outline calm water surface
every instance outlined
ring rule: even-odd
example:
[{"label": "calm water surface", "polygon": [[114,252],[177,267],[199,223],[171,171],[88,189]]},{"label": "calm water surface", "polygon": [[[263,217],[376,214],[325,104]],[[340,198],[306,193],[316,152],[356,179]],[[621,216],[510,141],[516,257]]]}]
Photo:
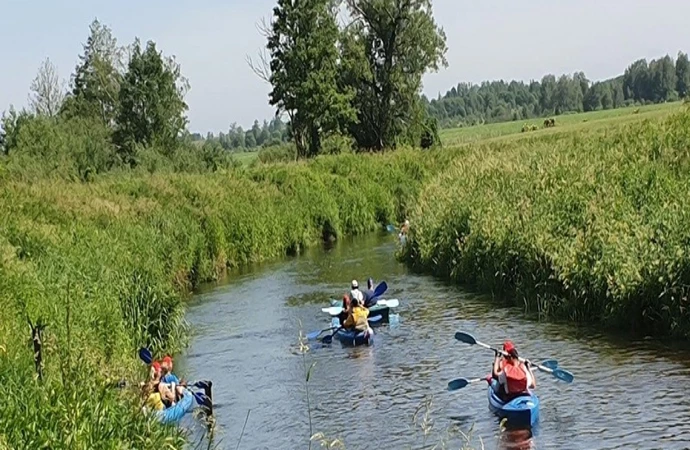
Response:
[{"label": "calm water surface", "polygon": [[[344,348],[335,340],[332,346],[311,345],[305,364],[315,363],[308,386],[314,432],[341,439],[348,449],[423,449],[445,442],[446,448],[459,449],[467,442],[459,432],[471,433],[472,448],[504,449],[690,449],[690,351],[669,348],[649,340],[633,340],[600,335],[568,325],[540,323],[523,318],[519,310],[495,307],[489,300],[425,276],[414,275],[394,260],[395,238],[390,236],[371,236],[341,243],[329,249],[315,249],[303,256],[234,273],[222,286],[210,287],[192,302],[187,316],[194,333],[188,353],[181,357],[176,369],[188,379],[213,379],[217,426],[214,446],[235,450],[249,411],[240,449],[308,449],[309,423],[303,357],[295,353],[301,321],[304,333],[328,327],[330,318],[319,310],[332,298],[341,298],[353,277],[363,283],[369,276],[390,286],[384,297],[400,299],[399,324],[378,328],[374,347]],[[522,356],[535,360],[554,358],[576,378],[570,386],[537,371],[537,390],[541,403],[541,420],[536,430],[501,430],[498,420],[488,411],[486,383],[479,383],[454,392],[446,391],[447,381],[459,377],[475,378],[488,374],[494,353],[455,341],[452,335],[459,330],[470,332],[479,340],[498,346],[506,337],[514,340]]]}]

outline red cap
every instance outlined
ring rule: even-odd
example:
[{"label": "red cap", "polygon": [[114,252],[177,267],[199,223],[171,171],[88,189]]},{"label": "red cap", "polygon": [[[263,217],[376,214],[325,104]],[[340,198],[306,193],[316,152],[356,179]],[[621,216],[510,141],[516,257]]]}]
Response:
[{"label": "red cap", "polygon": [[503,345],[503,350],[509,353],[513,350],[515,349],[515,347],[511,340],[506,340]]},{"label": "red cap", "polygon": [[165,356],[162,360],[162,362],[170,364],[173,362],[171,357],[169,356]]},{"label": "red cap", "polygon": [[154,361],[151,365],[153,369],[157,372],[161,370],[161,365],[158,361]]}]

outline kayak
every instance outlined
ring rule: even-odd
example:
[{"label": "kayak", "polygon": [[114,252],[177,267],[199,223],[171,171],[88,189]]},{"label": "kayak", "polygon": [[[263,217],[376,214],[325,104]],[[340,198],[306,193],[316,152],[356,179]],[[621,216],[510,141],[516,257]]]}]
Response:
[{"label": "kayak", "polygon": [[178,423],[183,418],[185,414],[193,409],[194,405],[194,395],[188,390],[185,391],[181,399],[174,405],[165,409],[154,412],[156,417],[161,423]]},{"label": "kayak", "polygon": [[374,331],[370,328],[366,331],[359,332],[341,329],[336,332],[335,337],[337,339],[344,345],[353,346],[358,346],[365,345],[369,346],[373,344],[374,340]]},{"label": "kayak", "polygon": [[508,425],[533,427],[539,419],[539,399],[533,391],[528,395],[518,397],[506,403],[501,400],[495,393],[494,388],[497,387],[497,381],[492,379],[492,383],[488,387],[488,392],[489,410],[502,419],[507,419]]}]

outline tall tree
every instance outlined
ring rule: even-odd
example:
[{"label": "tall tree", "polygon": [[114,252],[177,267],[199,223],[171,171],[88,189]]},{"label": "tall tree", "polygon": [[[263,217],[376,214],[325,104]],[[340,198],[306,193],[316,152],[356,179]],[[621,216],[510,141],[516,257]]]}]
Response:
[{"label": "tall tree", "polygon": [[109,27],[102,24],[96,19],[90,24],[90,34],[83,48],[83,54],[79,56],[79,60],[72,78],[72,97],[68,103],[66,113],[89,117],[97,117],[105,124],[109,126],[115,126],[120,85],[122,81],[123,63],[123,50],[119,47]]},{"label": "tall tree", "polygon": [[58,113],[63,103],[65,96],[65,82],[59,78],[58,70],[48,58],[42,62],[37,75],[32,82],[30,87],[29,102],[30,108],[36,115],[40,115],[52,117]]},{"label": "tall tree", "polygon": [[690,63],[688,59],[688,54],[681,52],[679,52],[676,62],[676,74],[677,80],[676,89],[680,97],[683,98],[687,96],[690,91]]},{"label": "tall tree", "polygon": [[187,123],[186,111],[188,107],[183,98],[189,85],[181,75],[179,65],[171,58],[164,59],[153,42],[149,41],[143,53],[138,38],[133,45],[131,58],[119,92],[119,106],[115,139],[124,162],[135,165],[135,149],[137,145],[154,145],[167,152],[175,148],[180,134],[185,128]]},{"label": "tall tree", "polygon": [[[270,104],[276,107],[278,114],[285,112],[289,117],[292,127],[294,140],[300,157],[317,155],[320,151],[322,138],[339,130],[340,124],[355,120],[355,113],[350,104],[352,92],[338,89],[337,78],[339,70],[337,42],[339,31],[336,20],[337,3],[332,0],[279,0],[273,11],[272,27],[267,32],[267,48],[270,55],[270,69],[264,73],[264,78],[273,85],[269,97]],[[251,136],[256,140],[259,136]]]},{"label": "tall tree", "polygon": [[447,50],[445,32],[435,23],[432,13],[431,0],[346,0],[348,9],[353,21],[347,28],[341,42],[344,65],[342,85],[355,89],[354,105],[358,112],[358,121],[349,128],[360,147],[378,150],[393,146],[410,128],[421,127],[425,118],[420,116],[420,95],[423,74],[447,65],[445,54]]}]

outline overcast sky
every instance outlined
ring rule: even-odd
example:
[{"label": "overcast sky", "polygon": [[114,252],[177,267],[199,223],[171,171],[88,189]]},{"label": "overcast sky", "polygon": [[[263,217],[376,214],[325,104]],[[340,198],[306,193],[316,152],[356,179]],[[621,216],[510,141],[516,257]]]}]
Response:
[{"label": "overcast sky", "polygon": [[[154,40],[166,55],[175,54],[192,86],[187,98],[191,131],[224,131],[234,121],[246,128],[256,119],[269,119],[274,111],[268,104],[269,86],[256,77],[245,62],[246,54],[255,55],[266,43],[255,27],[262,17],[269,18],[275,0],[198,0],[194,2],[177,0],[115,1],[37,0],[0,0],[0,110],[26,105],[29,86],[42,60],[48,56],[56,64],[62,77],[69,78],[88,35],[88,26],[95,17],[110,27],[121,44],[130,44],[136,35],[143,41]],[[496,79],[540,79],[546,73],[560,74],[583,70],[591,80],[618,76],[634,59],[659,57],[668,53],[675,58],[678,51],[688,52],[690,45],[690,0],[433,0],[435,17],[447,34],[449,66],[441,72],[425,76],[424,92],[432,98],[462,81],[477,82]]]}]

